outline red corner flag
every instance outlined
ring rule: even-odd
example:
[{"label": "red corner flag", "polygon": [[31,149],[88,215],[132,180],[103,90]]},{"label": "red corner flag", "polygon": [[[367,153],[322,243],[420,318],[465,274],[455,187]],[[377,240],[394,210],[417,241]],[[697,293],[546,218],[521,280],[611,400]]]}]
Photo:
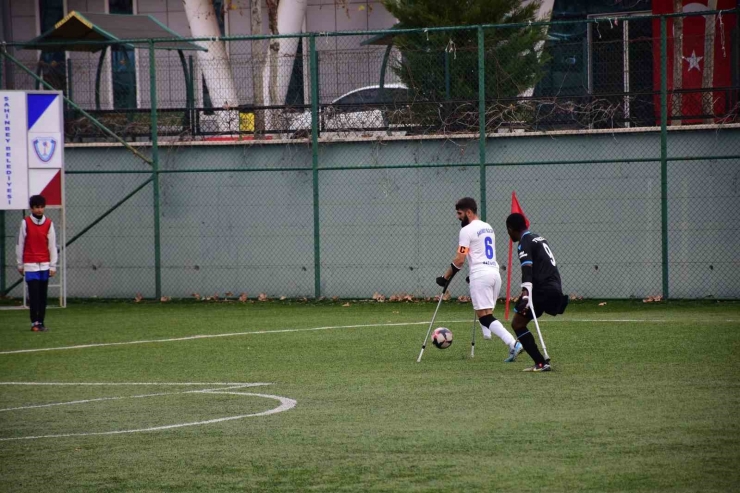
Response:
[{"label": "red corner flag", "polygon": [[[511,280],[512,258],[513,241],[510,238],[509,245],[507,271],[506,305],[505,306],[505,320],[508,320],[509,310]],[[529,228],[530,223],[523,211],[519,203],[515,192],[512,192],[511,213],[517,213],[522,214],[525,218],[526,227]]]},{"label": "red corner flag", "polygon": [[521,214],[525,217],[526,227],[529,228],[530,224],[529,220],[528,219],[524,213],[519,203],[515,192],[512,192],[512,196],[511,213],[517,213]]}]

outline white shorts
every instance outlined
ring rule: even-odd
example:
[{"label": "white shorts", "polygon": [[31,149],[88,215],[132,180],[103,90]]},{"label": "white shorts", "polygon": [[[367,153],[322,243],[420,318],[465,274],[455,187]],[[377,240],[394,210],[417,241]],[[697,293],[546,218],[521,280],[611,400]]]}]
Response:
[{"label": "white shorts", "polygon": [[493,270],[477,273],[471,276],[469,288],[474,310],[494,309],[501,288],[502,282],[499,270]]}]

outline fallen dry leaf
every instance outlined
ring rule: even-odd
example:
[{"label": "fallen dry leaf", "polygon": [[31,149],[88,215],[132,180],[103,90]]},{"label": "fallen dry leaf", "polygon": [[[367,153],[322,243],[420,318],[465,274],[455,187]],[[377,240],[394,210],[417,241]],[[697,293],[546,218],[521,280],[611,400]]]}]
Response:
[{"label": "fallen dry leaf", "polygon": [[602,302],[597,305],[599,306],[603,306],[607,304],[607,302]]},{"label": "fallen dry leaf", "polygon": [[139,303],[143,298],[141,294],[139,293],[138,292],[135,296],[134,301],[137,303]]},{"label": "fallen dry leaf", "polygon": [[196,300],[200,300],[201,299],[201,295],[198,293],[193,293],[190,295],[196,299]]},{"label": "fallen dry leaf", "polygon": [[342,305],[344,307],[348,307],[352,305],[348,302]]},{"label": "fallen dry leaf", "polygon": [[258,301],[263,301],[263,302],[268,300],[268,298],[266,294],[264,293],[260,293],[258,297]]},{"label": "fallen dry leaf", "polygon": [[240,294],[239,298],[238,298],[240,302],[245,302],[247,299],[247,293],[244,293],[244,292]]},{"label": "fallen dry leaf", "polygon": [[373,300],[380,302],[384,302],[386,298],[385,296],[377,292],[375,292],[372,297]]},{"label": "fallen dry leaf", "polygon": [[226,292],[225,295],[225,297],[232,297],[233,295],[233,293],[229,291],[230,292]]},{"label": "fallen dry leaf", "polygon": [[462,295],[457,298],[458,302],[465,303],[467,303],[471,301],[470,297],[463,295]]},{"label": "fallen dry leaf", "polygon": [[658,302],[662,301],[663,298],[662,295],[657,295],[655,296],[649,296],[645,299],[642,301],[645,303]]},{"label": "fallen dry leaf", "polygon": [[166,303],[164,302],[168,302],[172,299],[170,297],[166,296],[162,296],[160,299],[161,302]]},{"label": "fallen dry leaf", "polygon": [[282,301],[286,299],[286,296],[281,296],[279,299]]}]

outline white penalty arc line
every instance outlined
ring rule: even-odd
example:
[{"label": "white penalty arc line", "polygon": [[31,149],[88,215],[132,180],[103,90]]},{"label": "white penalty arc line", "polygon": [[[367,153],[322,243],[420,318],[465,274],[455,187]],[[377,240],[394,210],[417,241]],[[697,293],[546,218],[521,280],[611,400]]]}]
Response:
[{"label": "white penalty arc line", "polygon": [[[419,325],[425,325],[430,322],[412,322],[377,324],[367,324],[305,328],[285,329],[213,334],[205,334],[174,338],[104,343],[98,343],[47,348],[24,349],[20,350],[0,351],[0,355],[66,350],[129,345],[174,342],[203,339],[240,336],[287,333],[341,329],[384,327]],[[552,319],[546,323],[559,322],[600,323],[638,323],[642,322],[659,323],[671,323],[675,320],[627,319]],[[469,324],[471,320],[451,320],[447,321],[437,321],[441,324],[460,323]]]},{"label": "white penalty arc line", "polygon": [[[266,416],[290,410],[296,406],[296,400],[276,395],[227,391],[255,385],[253,384],[235,384],[226,388],[218,389],[207,389],[195,391],[168,393],[162,393],[125,397],[115,397],[66,402],[6,409],[0,411],[7,411],[45,407],[87,403],[99,401],[160,396],[165,395],[201,393],[206,394],[221,394],[258,397],[278,400],[280,405],[272,409],[256,413],[225,417],[201,421],[135,429],[100,432],[73,433],[0,438],[0,441],[11,441],[50,438],[111,435],[159,431],[194,426],[198,426],[236,420],[251,417]],[[100,384],[103,385],[150,385],[148,384],[131,384],[122,383],[118,384]],[[76,384],[80,385],[99,385],[97,384]],[[17,386],[24,384],[16,381]],[[25,385],[35,385],[35,383],[28,383]],[[50,383],[46,385],[56,385]],[[210,385],[219,385],[211,383]]]}]

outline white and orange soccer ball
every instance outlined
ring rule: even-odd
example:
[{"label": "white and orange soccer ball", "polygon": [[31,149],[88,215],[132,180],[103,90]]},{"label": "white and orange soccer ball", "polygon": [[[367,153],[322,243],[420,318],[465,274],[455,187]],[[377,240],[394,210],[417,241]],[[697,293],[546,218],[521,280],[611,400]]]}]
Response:
[{"label": "white and orange soccer ball", "polygon": [[446,349],[452,344],[453,340],[453,334],[448,328],[440,327],[435,329],[432,335],[432,342],[434,346],[440,349]]}]

